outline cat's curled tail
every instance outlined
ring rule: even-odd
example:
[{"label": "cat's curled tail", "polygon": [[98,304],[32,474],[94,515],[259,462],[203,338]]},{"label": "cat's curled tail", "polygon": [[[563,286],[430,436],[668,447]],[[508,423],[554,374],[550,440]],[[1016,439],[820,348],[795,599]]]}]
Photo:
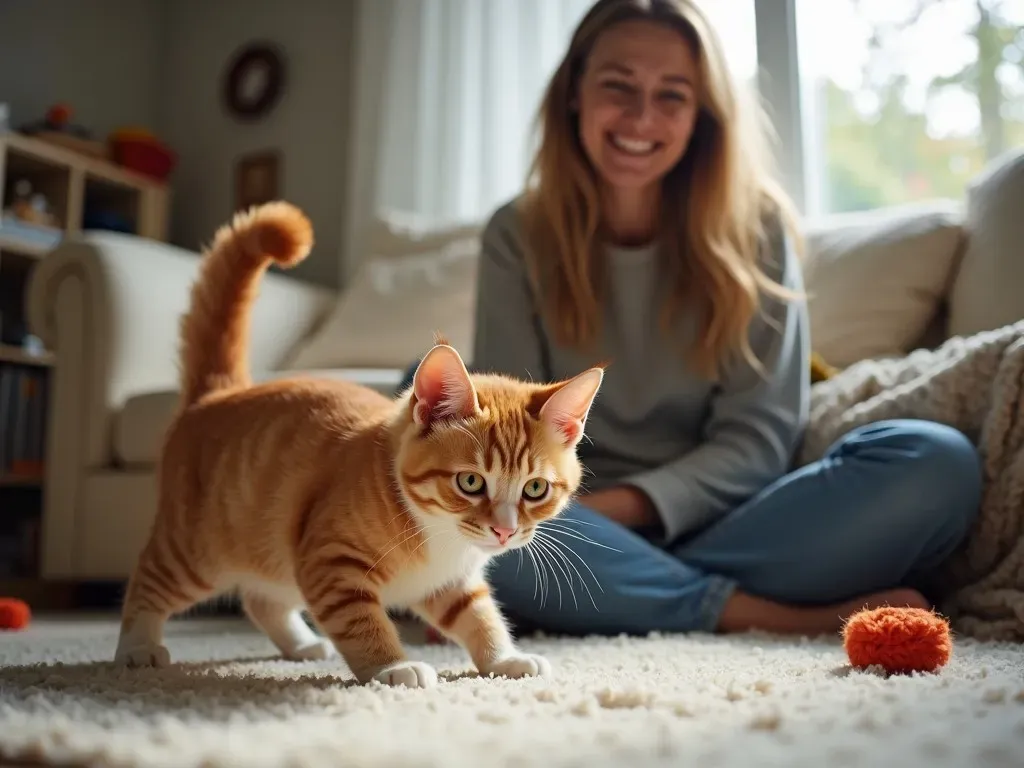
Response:
[{"label": "cat's curled tail", "polygon": [[236,214],[232,220],[217,231],[211,245],[205,249],[198,278],[192,288],[189,308],[180,323],[181,405],[186,407],[214,391],[251,385],[248,356],[252,305],[257,298],[260,279],[273,261],[284,267],[293,267],[309,255],[314,240],[312,224],[296,206],[277,200]]}]

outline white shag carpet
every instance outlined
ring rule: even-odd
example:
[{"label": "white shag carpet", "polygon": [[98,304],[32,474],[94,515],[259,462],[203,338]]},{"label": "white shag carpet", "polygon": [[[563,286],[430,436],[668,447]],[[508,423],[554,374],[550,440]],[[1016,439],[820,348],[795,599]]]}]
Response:
[{"label": "white shag carpet", "polygon": [[513,681],[474,677],[462,652],[454,647],[410,645],[410,654],[437,664],[445,679],[431,691],[352,686],[343,665],[326,662],[289,663],[274,658],[271,644],[241,619],[178,620],[168,628],[168,646],[177,665],[161,670],[123,671],[109,665],[116,639],[116,619],[97,619],[39,620],[25,633],[0,634],[0,758],[46,764],[190,767],[329,766],[483,768],[487,766],[630,766],[784,766],[788,768],[896,765],[988,768],[1021,765],[1024,757],[1024,651],[1021,646],[958,640],[952,661],[939,674],[892,677],[850,670],[838,638],[803,640],[750,635],[725,638],[700,635],[597,639],[528,639],[523,644],[552,658],[556,678]]}]

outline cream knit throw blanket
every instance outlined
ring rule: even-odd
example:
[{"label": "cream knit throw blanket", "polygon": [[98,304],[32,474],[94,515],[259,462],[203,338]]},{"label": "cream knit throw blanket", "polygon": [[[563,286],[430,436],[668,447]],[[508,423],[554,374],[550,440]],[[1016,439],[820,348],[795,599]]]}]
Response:
[{"label": "cream knit throw blanket", "polygon": [[810,426],[797,462],[802,466],[821,457],[838,437],[853,428],[882,419],[917,418],[939,422],[959,429],[975,443],[983,459],[984,489],[979,517],[964,546],[950,559],[943,576],[949,588],[948,601],[941,606],[957,632],[983,639],[1024,640],[1024,382],[1024,321],[993,331],[951,339],[936,350],[918,350],[903,358],[863,361],[812,387]]}]

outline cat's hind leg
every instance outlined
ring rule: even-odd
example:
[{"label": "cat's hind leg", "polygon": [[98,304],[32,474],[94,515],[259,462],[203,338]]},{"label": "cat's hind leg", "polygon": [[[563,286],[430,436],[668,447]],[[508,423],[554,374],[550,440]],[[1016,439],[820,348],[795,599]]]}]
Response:
[{"label": "cat's hind leg", "polygon": [[243,588],[242,598],[244,610],[249,618],[261,631],[265,633],[286,659],[297,661],[306,660],[321,660],[331,658],[337,654],[331,641],[321,637],[314,632],[303,619],[300,608],[264,594],[255,589]]},{"label": "cat's hind leg", "polygon": [[215,592],[214,579],[199,566],[181,537],[168,532],[156,530],[141,553],[129,582],[122,610],[121,628],[114,662],[125,667],[164,666],[170,663],[170,655],[163,642],[163,628],[168,619],[211,597]]}]

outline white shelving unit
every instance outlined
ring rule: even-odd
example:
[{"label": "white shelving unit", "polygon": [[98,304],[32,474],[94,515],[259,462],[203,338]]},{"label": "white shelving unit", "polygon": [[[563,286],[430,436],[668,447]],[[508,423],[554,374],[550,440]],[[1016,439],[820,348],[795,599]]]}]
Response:
[{"label": "white shelving unit", "polygon": [[[164,183],[121,167],[103,156],[104,148],[73,149],[59,138],[29,136],[13,132],[0,132],[0,442],[0,480],[0,523],[10,523],[16,515],[20,526],[16,545],[27,559],[22,566],[31,572],[38,548],[35,543],[40,522],[38,512],[44,473],[48,396],[14,397],[11,392],[45,392],[56,362],[53,353],[13,343],[25,328],[25,292],[32,270],[65,236],[76,234],[86,227],[89,210],[112,214],[136,235],[165,241],[167,237],[169,190]],[[72,587],[44,584],[31,574],[13,578],[0,572],[0,593],[32,600],[38,605],[64,604],[73,597]],[[32,194],[42,194],[55,220],[53,227],[30,224],[8,214],[17,184],[23,180],[30,184]]]}]

